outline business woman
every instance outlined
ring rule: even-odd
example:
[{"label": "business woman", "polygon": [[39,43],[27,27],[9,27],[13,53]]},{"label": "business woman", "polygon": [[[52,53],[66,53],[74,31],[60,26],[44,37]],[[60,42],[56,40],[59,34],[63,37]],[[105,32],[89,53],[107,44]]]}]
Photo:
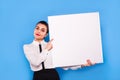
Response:
[{"label": "business woman", "polygon": [[[36,26],[34,30],[34,38],[33,42],[29,44],[25,44],[23,48],[24,48],[24,52],[26,57],[30,64],[31,70],[34,71],[33,80],[60,80],[59,76],[56,70],[55,71],[55,67],[53,67],[52,62],[52,56],[50,52],[50,51],[52,48],[53,47],[51,43],[53,40],[53,39],[48,42],[48,43],[44,41],[44,39],[47,35],[49,31],[48,28],[48,23],[44,21],[39,21],[36,25]],[[63,68],[66,70],[70,68],[73,69],[77,69],[82,67],[80,66],[84,67],[82,66],[90,66],[92,64],[89,59],[88,61],[87,59],[87,63],[83,65],[78,66],[68,67]]]},{"label": "business woman", "polygon": [[33,80],[60,80],[59,76],[57,72],[52,65],[52,58],[50,52],[51,48],[52,50],[52,45],[51,43],[53,39],[47,43],[47,42],[44,41],[44,39],[47,35],[49,31],[48,29],[48,25],[47,22],[43,21],[41,21],[37,23],[35,28],[34,31],[34,39],[32,43],[30,44],[25,44],[24,47],[24,52],[26,57],[30,64],[32,71],[34,71]]}]

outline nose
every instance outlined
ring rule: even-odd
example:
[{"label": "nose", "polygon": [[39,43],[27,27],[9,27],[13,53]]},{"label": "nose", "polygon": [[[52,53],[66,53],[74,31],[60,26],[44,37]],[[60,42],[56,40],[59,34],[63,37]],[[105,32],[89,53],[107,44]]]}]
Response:
[{"label": "nose", "polygon": [[38,31],[39,32],[41,32],[40,28]]}]

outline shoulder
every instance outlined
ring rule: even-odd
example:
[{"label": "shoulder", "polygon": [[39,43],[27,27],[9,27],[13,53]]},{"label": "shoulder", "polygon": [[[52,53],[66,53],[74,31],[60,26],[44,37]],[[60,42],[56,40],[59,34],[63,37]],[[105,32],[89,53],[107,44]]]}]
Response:
[{"label": "shoulder", "polygon": [[41,43],[45,44],[49,43],[45,41],[45,40]]},{"label": "shoulder", "polygon": [[32,43],[28,44],[24,44],[23,47],[24,50],[27,49],[31,48],[33,45]]}]

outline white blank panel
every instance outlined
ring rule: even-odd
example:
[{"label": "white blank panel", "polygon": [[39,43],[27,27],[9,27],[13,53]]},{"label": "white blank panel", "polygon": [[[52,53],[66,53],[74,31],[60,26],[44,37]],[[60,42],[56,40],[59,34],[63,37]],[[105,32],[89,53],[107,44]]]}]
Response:
[{"label": "white blank panel", "polygon": [[103,61],[102,53],[101,36],[100,28],[99,13],[97,12],[93,12],[91,13],[73,14],[66,15],[50,16],[49,15],[48,19],[50,34],[50,38],[52,38],[55,40],[51,43],[53,44],[52,54],[53,60],[53,64],[55,67],[72,66],[76,65],[85,64],[87,59],[89,59],[93,62],[98,63],[102,63]]}]

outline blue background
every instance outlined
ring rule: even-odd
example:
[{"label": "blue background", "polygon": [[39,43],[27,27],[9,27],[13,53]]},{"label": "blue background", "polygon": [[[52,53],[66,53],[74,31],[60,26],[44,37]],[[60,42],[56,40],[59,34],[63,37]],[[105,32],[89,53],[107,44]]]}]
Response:
[{"label": "blue background", "polygon": [[[57,15],[72,14],[81,13],[94,12],[99,11],[100,15],[101,32],[102,38],[102,45],[103,49],[104,63],[93,66],[80,69],[74,71],[70,70],[66,71],[60,68],[57,68],[58,71],[61,78],[61,80],[120,80],[120,75],[119,77],[120,71],[120,62],[119,64],[120,58],[120,29],[120,1],[118,0],[0,0],[0,80],[32,80],[32,76],[33,72],[30,69],[29,64],[24,55],[23,50],[23,44],[32,42],[33,38],[33,30],[37,21],[42,20],[46,20],[47,22],[47,17],[53,15]],[[49,36],[47,39],[48,40]]]}]

